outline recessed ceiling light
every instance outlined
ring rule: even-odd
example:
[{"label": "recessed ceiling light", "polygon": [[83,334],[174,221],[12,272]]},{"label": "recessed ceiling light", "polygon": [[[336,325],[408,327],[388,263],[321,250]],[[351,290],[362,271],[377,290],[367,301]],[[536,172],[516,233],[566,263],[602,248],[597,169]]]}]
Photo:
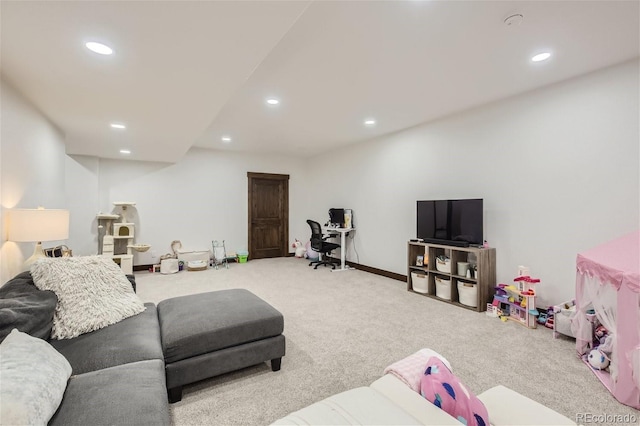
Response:
[{"label": "recessed ceiling light", "polygon": [[85,45],[88,49],[96,53],[103,55],[111,55],[113,52],[112,48],[108,46],[101,43],[95,42],[87,42]]},{"label": "recessed ceiling light", "polygon": [[232,138],[228,136],[224,136],[220,139],[224,142],[227,143],[231,142]]},{"label": "recessed ceiling light", "polygon": [[277,99],[273,98],[270,98],[265,101],[270,105],[277,105],[281,102]]},{"label": "recessed ceiling light", "polygon": [[543,52],[535,55],[530,59],[534,62],[538,62],[546,60],[550,58],[551,54],[552,53],[547,52]]},{"label": "recessed ceiling light", "polygon": [[364,121],[364,124],[368,126],[372,126],[376,124],[376,120],[372,119],[368,119]]},{"label": "recessed ceiling light", "polygon": [[118,123],[111,123],[110,126],[115,129],[126,129],[126,126],[124,124]]},{"label": "recessed ceiling light", "polygon": [[127,149],[121,149],[119,152],[122,154],[129,155],[127,154],[131,154],[131,151]]}]

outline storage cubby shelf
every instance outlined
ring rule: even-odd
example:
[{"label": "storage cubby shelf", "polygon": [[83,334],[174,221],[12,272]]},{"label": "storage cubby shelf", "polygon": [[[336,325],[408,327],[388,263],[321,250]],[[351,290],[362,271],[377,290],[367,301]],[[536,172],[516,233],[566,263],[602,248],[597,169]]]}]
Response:
[{"label": "storage cubby shelf", "polygon": [[[487,303],[491,303],[495,291],[496,279],[495,257],[496,253],[494,248],[461,247],[410,241],[408,245],[407,278],[407,290],[420,295],[479,312],[485,311]],[[437,270],[436,265],[436,258],[443,255],[449,259],[449,271]],[[472,277],[458,274],[458,262],[468,263],[474,272]],[[450,300],[437,296],[436,276],[440,281],[441,290],[445,290],[449,281]],[[418,256],[422,256],[424,265],[420,266],[415,264]],[[414,290],[414,285],[419,286],[420,291]],[[460,283],[460,292],[457,288]]]}]

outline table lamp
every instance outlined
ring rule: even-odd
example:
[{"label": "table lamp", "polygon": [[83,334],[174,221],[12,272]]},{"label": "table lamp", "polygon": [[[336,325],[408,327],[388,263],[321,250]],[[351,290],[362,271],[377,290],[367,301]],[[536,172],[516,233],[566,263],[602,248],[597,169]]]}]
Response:
[{"label": "table lamp", "polygon": [[27,270],[37,259],[46,257],[42,248],[41,241],[55,241],[68,239],[69,233],[69,210],[45,209],[40,207],[36,209],[14,209],[8,211],[8,240],[16,242],[36,242],[36,244],[33,255],[25,261],[24,266]]}]

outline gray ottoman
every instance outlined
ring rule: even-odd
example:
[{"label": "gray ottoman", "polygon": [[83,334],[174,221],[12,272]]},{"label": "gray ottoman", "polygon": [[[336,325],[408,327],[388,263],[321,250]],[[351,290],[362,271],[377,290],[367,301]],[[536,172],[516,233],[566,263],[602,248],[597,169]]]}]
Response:
[{"label": "gray ottoman", "polygon": [[271,360],[272,371],[279,371],[281,364],[281,357],[285,355],[285,338],[282,334],[284,322],[282,314],[270,305],[249,291],[242,289],[232,289],[179,297],[168,299],[160,302],[157,307],[165,362],[166,382],[170,403],[181,401],[183,385],[187,384]]}]

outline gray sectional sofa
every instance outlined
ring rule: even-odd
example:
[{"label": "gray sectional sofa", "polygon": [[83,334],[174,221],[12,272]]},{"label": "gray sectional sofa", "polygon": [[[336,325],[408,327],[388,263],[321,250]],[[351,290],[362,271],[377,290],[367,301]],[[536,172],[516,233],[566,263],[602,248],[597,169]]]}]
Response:
[{"label": "gray sectional sofa", "polygon": [[[137,424],[152,425],[170,424],[169,403],[181,400],[184,385],[270,360],[273,371],[279,371],[285,351],[282,314],[261,299],[244,289],[231,289],[163,300],[157,307],[151,303],[144,304],[145,310],[109,326],[68,339],[58,340],[50,338],[53,325],[53,316],[59,301],[55,293],[37,288],[29,272],[22,272],[0,288],[0,343],[15,329],[30,336],[25,337],[40,343],[35,337],[46,341],[53,347],[47,359],[58,358],[54,349],[66,359],[72,369],[60,404],[48,423],[53,425]],[[129,280],[135,292],[134,275],[127,275]],[[21,371],[31,370],[28,363]]]},{"label": "gray sectional sofa", "polygon": [[51,420],[51,425],[126,424],[149,424],[158,425],[171,424],[170,420],[165,379],[165,370],[156,307],[152,304],[148,303],[144,312],[102,329],[67,340],[50,340],[50,344],[60,352],[70,363],[73,371],[59,409]]},{"label": "gray sectional sofa", "polygon": [[59,340],[49,339],[55,307],[56,296],[52,292],[39,290],[34,284],[29,273],[24,271],[0,288],[0,341],[15,327],[28,334],[46,340],[67,359],[72,368],[72,375],[68,382],[62,402],[50,421],[50,425],[144,424],[171,425],[165,380],[165,371],[158,317],[155,305],[146,303],[144,312],[102,329],[81,335],[73,339]]}]

